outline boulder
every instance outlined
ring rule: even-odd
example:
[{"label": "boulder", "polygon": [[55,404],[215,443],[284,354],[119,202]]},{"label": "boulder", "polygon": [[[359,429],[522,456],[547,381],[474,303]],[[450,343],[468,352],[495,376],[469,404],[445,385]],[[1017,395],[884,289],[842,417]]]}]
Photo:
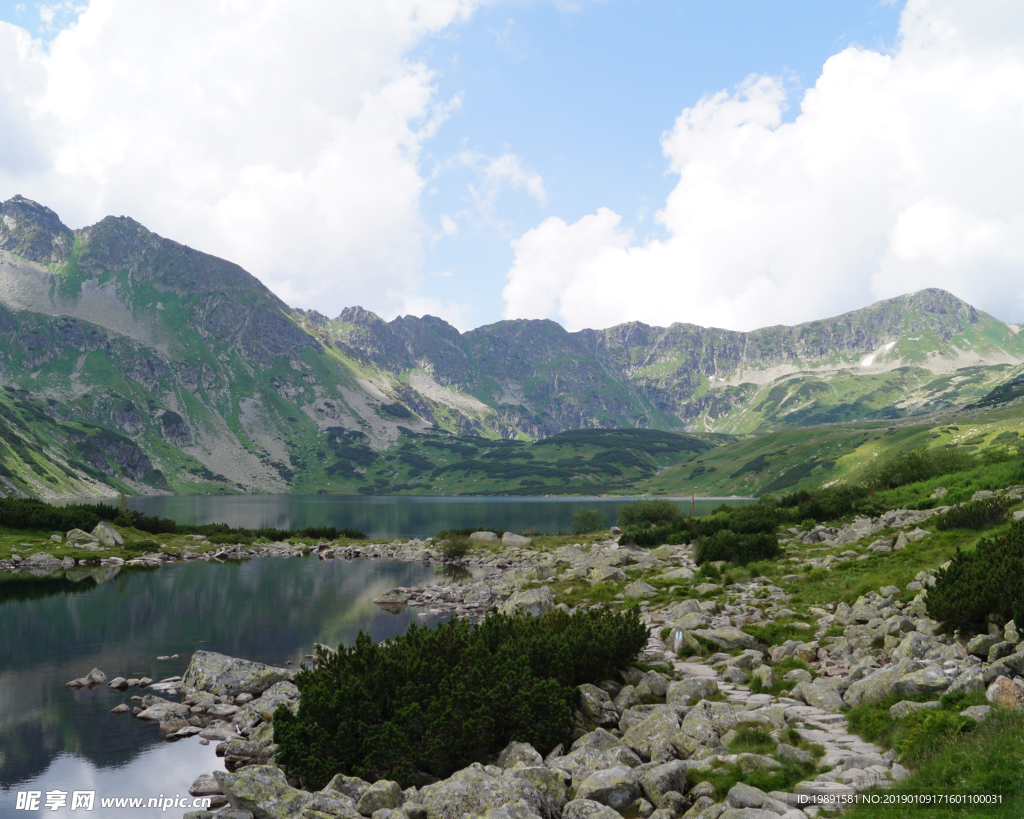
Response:
[{"label": "boulder", "polygon": [[1012,680],[1004,676],[998,676],[986,690],[986,697],[987,701],[998,707],[1010,710],[1019,710],[1024,702],[1021,692]]},{"label": "boulder", "polygon": [[22,568],[48,568],[60,566],[62,561],[49,553],[44,552],[40,552],[34,554],[23,560],[20,564]]},{"label": "boulder", "polygon": [[67,543],[70,545],[76,545],[84,543],[94,544],[97,542],[95,537],[87,532],[77,528],[75,528],[67,532],[66,537]]},{"label": "boulder", "polygon": [[762,689],[771,691],[775,683],[775,675],[773,669],[767,665],[761,665],[754,669],[751,676],[753,680],[757,680]]},{"label": "boulder", "polygon": [[509,769],[521,766],[536,766],[542,764],[543,760],[540,753],[529,744],[512,741],[500,753],[497,761],[499,767]]},{"label": "boulder", "polygon": [[683,706],[692,704],[703,699],[709,699],[719,692],[718,684],[715,679],[706,677],[697,677],[670,683],[667,692],[667,704],[675,706]]},{"label": "boulder", "polygon": [[828,686],[815,684],[811,682],[800,682],[792,690],[790,696],[804,701],[808,705],[832,713],[839,713],[843,707],[844,701],[835,690]]},{"label": "boulder", "polygon": [[626,767],[617,767],[592,773],[576,787],[576,799],[589,799],[606,805],[620,812],[629,807],[642,793],[633,770]]},{"label": "boulder", "polygon": [[124,545],[124,540],[120,533],[109,523],[105,521],[101,521],[94,529],[91,534],[96,541],[103,546],[108,547],[120,547]]},{"label": "boulder", "polygon": [[687,766],[684,762],[676,760],[647,768],[638,775],[639,784],[647,799],[654,805],[660,805],[666,794],[673,792],[686,793],[686,776]]},{"label": "boulder", "polygon": [[395,809],[403,803],[404,799],[401,787],[397,782],[386,780],[379,780],[364,791],[356,805],[356,810],[363,816],[372,816],[375,811],[383,809]]},{"label": "boulder", "polygon": [[810,753],[794,746],[781,743],[776,748],[775,754],[777,758],[785,762],[792,762],[800,764],[806,764],[814,761],[814,756]]},{"label": "boulder", "polygon": [[623,592],[626,598],[646,598],[655,596],[658,592],[656,588],[641,580],[636,580],[626,586]]},{"label": "boulder", "polygon": [[[538,815],[525,800],[520,799],[515,802],[488,809],[483,814],[474,814],[468,813],[464,814],[463,819],[541,819]],[[391,814],[391,819],[394,819],[394,814]]]},{"label": "boulder", "polygon": [[557,816],[561,811],[568,800],[569,794],[568,782],[570,777],[566,772],[539,764],[531,766],[520,766],[511,770],[511,777],[523,779],[541,795],[544,807],[550,815]]},{"label": "boulder", "polygon": [[474,763],[445,780],[423,787],[416,798],[416,802],[423,805],[426,810],[427,819],[462,819],[463,813],[484,814],[488,811],[523,799],[532,812],[543,816],[547,813],[542,795],[525,779],[499,768]]},{"label": "boulder", "polygon": [[780,815],[788,809],[787,805],[757,788],[738,781],[729,791],[726,797],[725,803],[728,807],[740,809],[758,809],[771,811],[776,815]]},{"label": "boulder", "polygon": [[222,695],[234,695],[245,692],[254,694],[261,693],[280,681],[291,681],[294,677],[295,671],[242,659],[234,658],[214,652],[200,650],[195,652],[182,679],[182,688],[191,693],[206,692]]},{"label": "boulder", "polygon": [[511,595],[500,607],[500,613],[507,615],[523,614],[533,616],[541,616],[553,610],[555,605],[553,593],[550,588],[545,586],[540,588],[518,591]]},{"label": "boulder", "polygon": [[935,693],[943,691],[950,686],[950,680],[939,668],[928,666],[919,660],[908,659],[891,665],[851,684],[843,698],[844,703],[851,707],[866,703],[877,702],[890,696],[910,697],[925,693]]},{"label": "boulder", "polygon": [[617,567],[609,566],[600,566],[593,569],[587,576],[588,582],[592,585],[607,581],[618,581],[626,579],[625,572]]},{"label": "boulder", "polygon": [[518,535],[511,532],[505,532],[502,537],[501,542],[503,547],[525,547],[532,544],[532,540],[531,538]]},{"label": "boulder", "polygon": [[890,707],[889,712],[890,719],[897,720],[903,719],[911,714],[923,708],[937,708],[941,705],[939,701],[921,702],[908,701],[904,700],[896,703]]},{"label": "boulder", "polygon": [[628,729],[624,734],[622,740],[626,745],[641,757],[654,761],[663,761],[672,757],[671,738],[681,729],[678,716],[673,708],[666,706],[658,706],[643,722]]},{"label": "boulder", "polygon": [[730,651],[736,648],[757,650],[764,652],[768,652],[768,647],[751,635],[735,627],[722,627],[720,628],[702,630],[699,636],[711,642],[725,650]]},{"label": "boulder", "polygon": [[255,819],[284,819],[298,816],[313,799],[312,794],[289,786],[283,772],[274,766],[254,765],[242,768],[236,773],[216,771],[214,777],[233,809],[249,810]]},{"label": "boulder", "polygon": [[583,715],[596,725],[606,725],[618,723],[620,716],[607,692],[591,684],[584,684],[577,687],[577,704]]},{"label": "boulder", "polygon": [[566,804],[563,810],[561,819],[621,819],[621,815],[609,807],[593,800],[585,799],[574,799]]},{"label": "boulder", "polygon": [[352,800],[354,806],[370,786],[369,783],[357,777],[348,776],[341,774],[336,774],[326,786],[325,790],[340,793]]},{"label": "boulder", "polygon": [[478,531],[470,534],[470,540],[480,542],[489,543],[498,541],[498,537],[495,533],[488,531]]},{"label": "boulder", "polygon": [[700,629],[707,627],[707,617],[701,612],[688,612],[681,617],[674,623],[673,627],[688,630]]}]

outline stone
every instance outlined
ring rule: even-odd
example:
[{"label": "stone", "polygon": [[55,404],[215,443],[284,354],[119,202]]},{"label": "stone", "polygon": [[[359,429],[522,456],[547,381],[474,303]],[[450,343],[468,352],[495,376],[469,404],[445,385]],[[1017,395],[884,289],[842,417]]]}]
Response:
[{"label": "stone", "polygon": [[928,666],[918,660],[908,659],[891,665],[851,684],[842,698],[844,703],[850,707],[866,703],[876,702],[891,696],[900,696],[905,697],[944,691],[950,686],[950,681],[939,668]]},{"label": "stone", "polygon": [[983,634],[979,634],[967,642],[966,649],[968,653],[983,659],[987,659],[990,650],[1000,639],[998,635]]},{"label": "stone", "polygon": [[563,809],[561,819],[622,819],[620,814],[608,806],[596,801],[588,799],[574,799],[566,804]]},{"label": "stone", "polygon": [[990,714],[992,710],[992,706],[976,705],[967,708],[959,712],[960,716],[966,717],[974,720],[978,722],[984,721]]},{"label": "stone", "polygon": [[401,787],[397,782],[386,780],[379,780],[367,788],[356,804],[356,810],[363,816],[372,816],[375,811],[383,809],[393,809],[398,807],[403,803],[404,799]]},{"label": "stone", "polygon": [[760,809],[772,811],[776,815],[785,811],[788,807],[783,803],[757,788],[742,782],[737,782],[729,791],[724,802],[727,806],[733,808]]},{"label": "stone", "polygon": [[673,708],[666,706],[657,706],[653,712],[641,723],[627,730],[621,740],[639,756],[654,761],[664,761],[672,756],[670,740],[680,729],[679,719]]},{"label": "stone", "polygon": [[656,588],[641,580],[637,580],[625,587],[623,593],[626,598],[646,598],[655,596],[658,592]]},{"label": "stone", "polygon": [[811,706],[830,713],[839,713],[844,705],[843,699],[834,689],[823,684],[816,684],[812,682],[800,682],[792,690],[790,696],[794,698],[802,700]]},{"label": "stone", "polygon": [[76,545],[84,543],[94,544],[98,541],[89,533],[77,528],[74,528],[66,533],[66,540],[69,545]]},{"label": "stone", "polygon": [[120,533],[109,523],[105,521],[100,521],[90,535],[101,545],[109,548],[116,547],[122,547],[124,544],[124,540]]},{"label": "stone", "polygon": [[699,610],[694,612],[688,612],[684,614],[674,623],[673,627],[688,630],[693,630],[707,627],[707,617]]},{"label": "stone", "polygon": [[606,805],[621,812],[631,805],[642,793],[633,770],[626,767],[616,767],[611,769],[595,772],[578,784],[575,795],[577,799],[589,799]]},{"label": "stone", "polygon": [[541,819],[538,815],[525,800],[520,799],[515,802],[488,809],[482,814],[465,813],[463,819]]},{"label": "stone", "polygon": [[548,767],[542,764],[532,766],[520,766],[512,769],[511,775],[524,780],[538,792],[540,793],[545,807],[551,815],[557,815],[562,809],[569,797],[569,775],[564,771]]},{"label": "stone", "polygon": [[512,741],[500,752],[497,762],[499,767],[509,769],[519,766],[536,766],[542,764],[543,760],[540,753],[529,744]]},{"label": "stone", "polygon": [[705,712],[699,709],[692,709],[684,718],[681,724],[680,733],[694,739],[700,744],[708,744],[717,734],[715,727]]},{"label": "stone", "polygon": [[464,813],[477,815],[523,799],[530,810],[539,815],[544,813],[543,797],[526,779],[516,776],[514,771],[505,771],[500,768],[473,763],[469,767],[457,772],[447,779],[421,788],[416,801],[426,809],[426,819],[461,819]]},{"label": "stone", "polygon": [[690,632],[685,629],[679,628],[675,628],[671,631],[667,648],[677,654],[701,654],[702,648]]},{"label": "stone", "polygon": [[727,651],[737,648],[758,650],[767,653],[768,647],[754,637],[734,627],[724,627],[720,628],[702,630],[700,636]]},{"label": "stone", "polygon": [[1018,689],[1010,679],[1004,676],[998,676],[986,690],[986,697],[987,701],[998,707],[1010,710],[1019,710],[1024,702]]},{"label": "stone", "polygon": [[126,689],[129,685],[128,680],[123,677],[118,676],[120,677],[116,677],[108,683],[108,686],[113,689],[121,690]]},{"label": "stone", "polygon": [[198,777],[188,789],[189,794],[198,797],[223,795],[220,785],[212,774],[203,774]]},{"label": "stone", "polygon": [[501,542],[503,547],[525,547],[532,544],[532,539],[528,537],[518,535],[511,532],[505,532],[502,537]]},{"label": "stone", "polygon": [[111,714],[119,714],[124,713],[130,710],[128,704],[122,703],[109,710]]},{"label": "stone", "polygon": [[607,692],[591,684],[583,684],[576,688],[578,706],[583,715],[596,725],[605,725],[614,724],[619,721],[620,715]]},{"label": "stone", "polygon": [[592,585],[608,581],[620,581],[626,579],[625,572],[616,567],[608,566],[600,566],[593,569],[587,576],[588,582]]},{"label": "stone", "polygon": [[784,681],[798,683],[805,682],[809,683],[814,679],[808,670],[797,668],[789,671],[783,677]]},{"label": "stone", "polygon": [[549,587],[545,586],[540,588],[518,591],[511,595],[499,608],[501,613],[507,615],[519,615],[540,616],[548,613],[554,609],[555,605],[553,593]]},{"label": "stone", "polygon": [[478,531],[470,534],[470,540],[480,542],[487,543],[498,542],[498,537],[495,533],[488,531]]},{"label": "stone", "polygon": [[233,809],[249,810],[255,819],[280,819],[297,816],[314,799],[310,793],[289,786],[282,770],[276,767],[264,765],[251,765],[240,769],[237,773],[215,771],[214,777]]},{"label": "stone", "polygon": [[776,748],[775,754],[780,760],[802,764],[806,764],[814,761],[814,756],[810,753],[794,746],[780,743]]},{"label": "stone", "polygon": [[195,652],[185,673],[182,678],[182,688],[190,693],[207,692],[219,695],[235,695],[243,692],[257,694],[265,691],[278,682],[292,680],[296,672],[289,669],[275,667],[243,659],[234,658],[214,652],[200,650]]},{"label": "stone", "polygon": [[691,705],[698,701],[712,698],[720,692],[715,678],[702,677],[687,679],[670,683],[667,692],[667,704],[674,706]]},{"label": "stone", "polygon": [[916,711],[925,708],[937,708],[941,706],[939,701],[920,702],[908,701],[904,700],[896,703],[890,707],[889,711],[890,719],[897,720],[903,719]]},{"label": "stone", "polygon": [[748,674],[740,668],[733,666],[729,666],[723,672],[722,677],[725,682],[737,684],[746,684],[749,680]]},{"label": "stone", "polygon": [[352,800],[353,804],[353,809],[355,804],[370,787],[370,783],[356,777],[347,776],[342,774],[336,774],[324,789],[342,794]]},{"label": "stone", "polygon": [[679,759],[647,768],[638,775],[639,784],[647,799],[654,805],[660,806],[666,795],[671,792],[685,793],[687,777],[687,765]]}]

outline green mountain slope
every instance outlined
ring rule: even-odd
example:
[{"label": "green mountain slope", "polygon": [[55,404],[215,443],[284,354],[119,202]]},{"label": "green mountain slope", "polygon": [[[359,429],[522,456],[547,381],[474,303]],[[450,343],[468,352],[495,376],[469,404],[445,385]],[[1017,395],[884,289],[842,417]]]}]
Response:
[{"label": "green mountain slope", "polygon": [[[56,468],[57,492],[370,492],[625,491],[638,481],[657,482],[716,445],[741,446],[735,437],[870,420],[891,422],[1016,395],[1012,386],[1024,372],[1024,335],[942,290],[925,290],[820,322],[741,333],[680,323],[663,329],[638,323],[572,333],[551,321],[504,321],[462,333],[439,318],[403,316],[388,322],[356,306],[332,320],[313,311],[293,310],[239,266],[160,237],[128,217],[109,217],[81,230],[68,229],[54,212],[21,196],[0,203],[0,381],[43,413],[24,415],[19,432],[0,432],[9,448],[19,439],[69,466]],[[147,468],[92,464],[98,477],[71,465],[78,456],[59,424],[106,433],[129,442],[147,459]],[[43,492],[26,465],[3,491]],[[552,437],[573,430],[627,430],[616,437]],[[637,439],[631,430],[674,432],[677,437]],[[738,486],[750,490],[771,482],[757,479]]]}]

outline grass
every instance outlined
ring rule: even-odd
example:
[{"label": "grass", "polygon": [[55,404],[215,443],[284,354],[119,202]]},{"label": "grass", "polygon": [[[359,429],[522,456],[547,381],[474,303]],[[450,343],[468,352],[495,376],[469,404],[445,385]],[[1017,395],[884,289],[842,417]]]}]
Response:
[{"label": "grass", "polygon": [[900,795],[936,793],[987,795],[999,797],[1003,803],[990,807],[967,808],[872,805],[861,805],[844,813],[845,819],[940,819],[978,816],[1011,819],[1021,816],[1024,806],[1024,713],[995,710],[986,720],[969,731],[933,737],[919,756],[916,768],[909,779],[897,784],[885,793]]}]

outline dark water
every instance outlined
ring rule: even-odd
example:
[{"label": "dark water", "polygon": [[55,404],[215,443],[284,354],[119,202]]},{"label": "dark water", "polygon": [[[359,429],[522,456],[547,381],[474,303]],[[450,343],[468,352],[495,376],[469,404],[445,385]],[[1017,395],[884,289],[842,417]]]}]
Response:
[{"label": "dark water", "polygon": [[[95,790],[98,797],[184,795],[198,774],[224,769],[213,748],[191,738],[171,744],[160,741],[158,726],[107,712],[140,691],[117,692],[103,685],[91,690],[69,690],[63,683],[99,667],[110,677],[149,676],[156,680],[184,672],[192,651],[202,648],[281,665],[290,660],[298,663],[317,641],[330,645],[352,641],[360,628],[378,640],[404,632],[412,621],[433,622],[440,618],[418,618],[414,609],[398,615],[383,612],[370,602],[390,587],[419,584],[436,571],[423,565],[386,561],[320,561],[315,558],[261,558],[242,563],[196,563],[154,569],[76,569],[44,579],[0,573],[0,818],[37,814],[16,809],[17,791],[59,791]],[[40,810],[38,816],[182,816],[183,810],[101,810],[97,801],[94,811]],[[179,660],[157,661],[157,656],[179,654]]]},{"label": "dark water", "polygon": [[[359,529],[372,538],[397,537],[427,537],[445,529],[475,527],[498,528],[520,533],[530,529],[542,533],[570,531],[574,514],[582,509],[597,508],[606,516],[608,525],[614,524],[617,508],[637,498],[538,497],[534,498],[510,497],[321,496],[282,495],[237,495],[233,496],[179,496],[131,498],[128,505],[146,514],[170,518],[184,524],[223,523],[238,527],[257,528],[301,529],[310,526],[333,526]],[[723,503],[738,505],[752,503],[752,499],[730,498],[726,499],[697,499],[693,504],[696,515],[704,515]],[[688,515],[691,510],[691,500],[675,499]]]}]

